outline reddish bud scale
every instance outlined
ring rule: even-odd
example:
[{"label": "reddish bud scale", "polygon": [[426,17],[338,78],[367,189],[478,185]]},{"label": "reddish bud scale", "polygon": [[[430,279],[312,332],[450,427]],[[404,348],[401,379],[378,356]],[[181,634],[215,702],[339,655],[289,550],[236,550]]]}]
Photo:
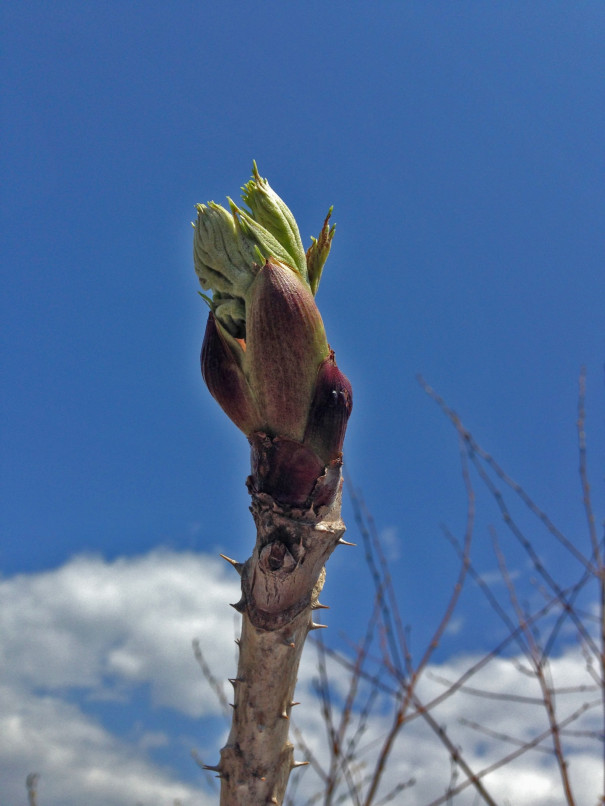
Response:
[{"label": "reddish bud scale", "polygon": [[265,428],[272,434],[301,442],[306,425],[318,368],[329,352],[322,320],[311,292],[294,271],[285,265],[268,261],[260,271],[251,287],[246,326],[246,367],[264,419]]},{"label": "reddish bud scale", "polygon": [[252,448],[250,490],[254,494],[268,494],[282,505],[303,510],[313,507],[316,511],[332,502],[340,486],[343,442],[352,406],[352,389],[348,380],[339,369],[327,343],[322,320],[310,290],[294,271],[284,264],[267,261],[253,282],[246,300],[246,343],[230,335],[213,314],[209,314],[201,356],[202,375],[210,392],[233,422],[247,435]]},{"label": "reddish bud scale", "polygon": [[[247,435],[259,427],[261,420],[252,391],[231,347],[212,313],[209,313],[201,354],[201,367],[203,379],[212,395],[232,421]],[[232,339],[234,349],[243,351],[237,340]]]},{"label": "reddish bud scale", "polygon": [[332,460],[340,456],[344,440],[348,420],[352,410],[352,388],[349,381],[336,364],[332,349],[329,356],[322,363],[317,373],[313,397],[309,413],[303,441],[307,445],[319,456],[326,465]]}]

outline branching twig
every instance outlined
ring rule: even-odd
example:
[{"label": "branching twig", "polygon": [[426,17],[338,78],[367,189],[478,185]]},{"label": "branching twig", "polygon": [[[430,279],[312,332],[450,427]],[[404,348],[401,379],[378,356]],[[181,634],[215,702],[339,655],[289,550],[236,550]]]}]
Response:
[{"label": "branching twig", "polygon": [[37,806],[37,789],[38,783],[40,776],[36,773],[29,773],[26,778],[26,786],[28,798],[28,802],[29,806]]},{"label": "branching twig", "polygon": [[222,684],[213,674],[208,664],[205,659],[198,639],[194,639],[192,643],[195,657],[200,667],[205,678],[209,684],[222,708],[223,714],[229,723],[231,719],[231,711],[229,703],[224,691]]}]

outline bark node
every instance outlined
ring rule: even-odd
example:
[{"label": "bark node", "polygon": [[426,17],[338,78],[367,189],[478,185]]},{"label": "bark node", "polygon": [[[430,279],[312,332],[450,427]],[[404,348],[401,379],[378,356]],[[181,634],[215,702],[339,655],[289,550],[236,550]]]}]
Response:
[{"label": "bark node", "polygon": [[256,544],[252,555],[242,567],[242,597],[235,607],[243,615],[237,676],[233,681],[235,693],[231,731],[217,767],[221,781],[220,806],[260,806],[283,803],[290,772],[294,766],[293,747],[288,740],[289,722],[300,660],[307,635],[314,628],[311,613],[318,605],[318,599],[325,577],[325,564],[346,530],[340,516],[342,483],[338,484],[337,494],[327,506],[293,509],[277,502],[270,494],[256,491],[249,479],[252,496],[251,510],[257,527]]}]

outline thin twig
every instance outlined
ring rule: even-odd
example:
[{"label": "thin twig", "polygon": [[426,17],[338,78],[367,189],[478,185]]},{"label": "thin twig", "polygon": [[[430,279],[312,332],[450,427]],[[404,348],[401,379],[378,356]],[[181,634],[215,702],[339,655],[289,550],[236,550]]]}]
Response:
[{"label": "thin twig", "polygon": [[224,691],[222,684],[213,674],[205,659],[198,639],[194,639],[192,643],[194,654],[203,674],[216,696],[223,710],[223,714],[229,723],[231,718],[231,711],[229,703]]},{"label": "thin twig", "polygon": [[296,742],[303,754],[304,758],[314,770],[318,776],[323,782],[327,781],[327,775],[322,766],[306,742],[302,733],[294,721],[291,725],[291,730],[295,738]]},{"label": "thin twig", "polygon": [[408,780],[404,782],[398,784],[383,798],[380,801],[376,802],[374,806],[382,806],[387,803],[393,800],[398,795],[406,789],[410,788],[416,784],[416,781],[413,777]]},{"label": "thin twig", "polygon": [[[340,770],[347,784],[350,795],[356,806],[360,806],[359,796],[348,765],[348,759],[342,752],[342,738],[349,720],[354,699],[347,698],[345,705],[341,712],[341,723],[339,729],[335,727],[330,695],[330,689],[326,664],[326,655],[323,641],[320,635],[317,640],[316,644],[318,652],[318,668],[320,676],[320,691],[322,697],[324,720],[328,733],[330,752],[330,766],[326,781],[324,802],[326,806],[330,806],[340,780],[339,771]],[[355,690],[358,677],[354,670],[352,677],[351,688]]]},{"label": "thin twig", "polygon": [[582,366],[579,381],[578,408],[578,419],[577,423],[579,458],[579,469],[582,488],[584,507],[587,519],[590,538],[596,566],[595,570],[603,568],[603,562],[596,530],[596,522],[592,507],[590,488],[587,467],[587,454],[585,424],[586,420],[585,403],[586,381],[586,368]]},{"label": "thin twig", "polygon": [[[476,777],[483,778],[500,768],[506,766],[519,757],[535,747],[548,738],[551,734],[550,728],[532,739],[528,741],[524,746],[519,748],[480,771]],[[600,700],[590,703],[585,703],[572,714],[564,720],[560,721],[559,728],[562,729],[576,720],[588,710],[601,704]],[[466,789],[475,782],[468,780],[458,786],[452,794],[456,795]],[[426,806],[438,806],[445,802],[445,797],[440,797]]]},{"label": "thin twig", "polygon": [[545,512],[535,503],[522,486],[513,480],[502,468],[491,455],[480,446],[469,431],[465,428],[456,412],[449,407],[442,398],[425,380],[422,376],[418,374],[417,379],[424,391],[435,401],[457,430],[467,440],[472,451],[482,458],[495,473],[524,503],[527,507],[544,525],[551,534],[583,565],[594,574],[595,570],[587,559],[567,537],[556,527]]},{"label": "thin twig", "polygon": [[[474,721],[465,718],[461,718],[457,721],[462,725],[491,738],[504,742],[512,744],[518,747],[525,748],[527,744],[527,739],[518,739],[502,732],[493,730]],[[553,748],[543,747],[540,745],[535,745],[532,749],[543,753],[550,756],[554,755]],[[543,705],[542,701],[540,704]]]},{"label": "thin twig", "polygon": [[568,763],[565,757],[561,742],[559,722],[556,713],[552,684],[546,678],[550,675],[549,662],[536,642],[532,631],[527,624],[527,616],[520,606],[515,588],[507,568],[505,558],[499,544],[496,532],[492,531],[495,552],[497,556],[503,579],[509,592],[510,600],[524,634],[527,645],[526,655],[533,668],[534,673],[541,689],[545,708],[552,737],[554,753],[557,761],[566,800],[569,806],[575,806],[575,802],[568,773]]},{"label": "thin twig", "polygon": [[[393,748],[395,739],[405,721],[406,713],[410,703],[414,704],[417,712],[421,714],[448,750],[453,761],[459,764],[469,778],[476,780],[469,766],[462,757],[459,749],[454,746],[442,727],[438,725],[430,714],[419,701],[415,693],[415,687],[436,648],[439,644],[444,631],[452,616],[461,593],[470,563],[470,548],[473,530],[475,511],[475,497],[468,469],[467,457],[462,439],[460,445],[460,454],[462,466],[462,472],[467,494],[467,522],[465,534],[464,549],[458,578],[441,620],[420,662],[408,680],[401,673],[397,666],[392,669],[393,675],[399,675],[403,697],[379,754],[372,781],[364,802],[365,806],[370,806],[376,794],[378,786],[386,768],[387,760]],[[476,785],[478,794],[489,804],[495,803],[477,778]],[[385,657],[385,664],[389,666],[389,659]]]},{"label": "thin twig", "polygon": [[28,798],[28,802],[29,806],[37,806],[37,789],[38,783],[40,776],[38,773],[29,773],[26,778],[26,786]]},{"label": "thin twig", "polygon": [[219,776],[213,774],[213,770],[206,764],[194,748],[191,752],[191,756],[200,769],[203,771],[207,781],[215,792],[218,791],[218,786],[216,780]]},{"label": "thin twig", "polygon": [[[601,644],[600,653],[601,680],[605,681],[605,566],[596,530],[596,523],[593,511],[587,467],[587,457],[585,423],[586,419],[585,408],[586,376],[586,368],[582,367],[580,372],[578,402],[578,426],[579,468],[583,497],[584,509],[586,514],[593,553],[598,570],[600,619],[601,623],[600,640]],[[602,689],[603,703],[603,734],[605,737],[605,684]],[[603,791],[603,799],[605,803],[605,743],[603,749],[604,772]]]},{"label": "thin twig", "polygon": [[403,667],[399,652],[399,646],[395,637],[395,632],[392,628],[393,615],[398,612],[397,604],[394,597],[390,597],[389,607],[384,599],[384,594],[387,583],[376,560],[375,549],[379,543],[376,533],[372,534],[373,520],[369,520],[369,515],[365,508],[359,491],[355,490],[347,476],[346,482],[353,507],[354,519],[362,537],[365,551],[365,559],[374,583],[377,599],[381,604],[382,619],[388,636],[392,664],[402,672]]}]

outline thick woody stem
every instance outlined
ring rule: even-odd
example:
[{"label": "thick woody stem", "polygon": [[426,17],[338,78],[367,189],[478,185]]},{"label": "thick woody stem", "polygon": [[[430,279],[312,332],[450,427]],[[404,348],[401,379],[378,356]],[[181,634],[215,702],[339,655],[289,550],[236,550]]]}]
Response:
[{"label": "thick woody stem", "polygon": [[221,779],[221,806],[259,806],[283,803],[290,770],[297,765],[293,758],[293,746],[288,742],[289,720],[302,650],[309,631],[315,629],[310,612],[319,606],[318,598],[325,576],[324,564],[343,536],[345,527],[341,519],[341,486],[332,504],[316,512],[313,506],[306,510],[293,510],[280,506],[269,494],[252,491],[252,512],[257,528],[257,540],[253,554],[242,567],[242,598],[236,606],[243,619],[237,677],[232,680],[235,692],[232,727],[216,769]]}]

